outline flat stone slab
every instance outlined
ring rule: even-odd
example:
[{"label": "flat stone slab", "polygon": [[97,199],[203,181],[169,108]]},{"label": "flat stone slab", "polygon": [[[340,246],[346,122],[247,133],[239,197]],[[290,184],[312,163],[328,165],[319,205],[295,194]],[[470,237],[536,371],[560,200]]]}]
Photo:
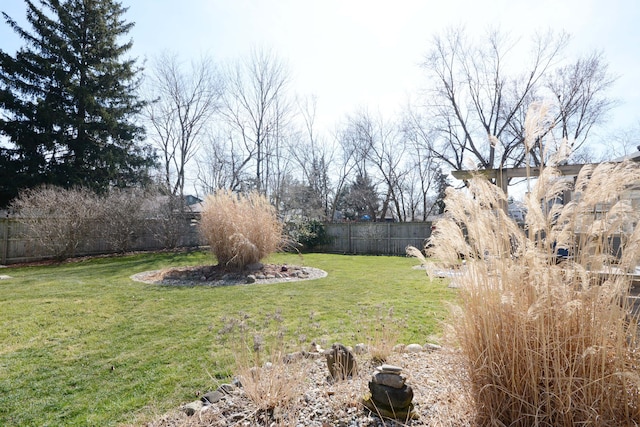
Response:
[{"label": "flat stone slab", "polygon": [[379,371],[383,373],[392,373],[399,374],[402,372],[403,368],[393,365],[388,364],[384,364],[376,368]]}]

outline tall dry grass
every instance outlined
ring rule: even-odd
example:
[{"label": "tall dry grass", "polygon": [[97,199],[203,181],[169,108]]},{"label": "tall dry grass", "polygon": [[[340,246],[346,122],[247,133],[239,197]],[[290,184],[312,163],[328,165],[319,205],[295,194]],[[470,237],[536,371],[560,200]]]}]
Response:
[{"label": "tall dry grass", "polygon": [[[633,272],[640,256],[640,227],[635,227],[639,214],[620,196],[629,184],[640,181],[640,170],[637,164],[625,162],[584,168],[575,181],[575,199],[563,206],[554,202],[573,184],[551,166],[546,167],[526,198],[527,211],[525,231],[505,214],[506,197],[498,187],[479,177],[470,180],[466,191],[448,190],[446,218],[438,222],[428,255],[440,261],[434,267],[456,263],[461,255],[467,260],[457,280],[461,285],[461,305],[454,310],[452,323],[465,358],[480,425],[513,426],[563,426],[586,425],[608,426],[637,425],[640,421],[638,318],[630,313],[629,295],[632,277],[623,273]],[[571,258],[562,261],[557,256],[558,249],[567,249]],[[621,238],[619,249],[614,243],[615,238]]]},{"label": "tall dry grass", "polygon": [[202,214],[200,225],[200,231],[220,264],[235,269],[241,269],[249,264],[257,262],[280,248],[283,241],[283,226],[277,217],[275,208],[271,205],[265,196],[255,192],[244,194],[236,194],[229,190],[220,190],[216,194],[207,196]]}]

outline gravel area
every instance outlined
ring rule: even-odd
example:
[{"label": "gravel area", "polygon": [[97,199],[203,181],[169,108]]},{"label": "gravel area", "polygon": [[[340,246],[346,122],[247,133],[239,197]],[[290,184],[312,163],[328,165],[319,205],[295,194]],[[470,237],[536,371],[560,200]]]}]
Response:
[{"label": "gravel area", "polygon": [[[415,352],[398,351],[392,354],[386,362],[402,367],[407,382],[414,390],[413,401],[418,419],[397,421],[380,418],[363,407],[362,398],[368,391],[368,382],[371,378],[375,366],[366,353],[357,356],[359,370],[355,378],[336,382],[329,380],[325,355],[319,354],[298,363],[305,363],[302,390],[292,403],[285,408],[276,408],[271,411],[260,410],[254,401],[248,398],[242,387],[234,387],[217,402],[203,406],[199,401],[185,403],[182,407],[161,416],[145,426],[150,427],[253,426],[294,426],[298,427],[361,426],[472,426],[473,415],[470,396],[464,391],[464,373],[461,367],[459,353],[446,347],[438,350]],[[293,365],[290,369],[300,369]]]}]

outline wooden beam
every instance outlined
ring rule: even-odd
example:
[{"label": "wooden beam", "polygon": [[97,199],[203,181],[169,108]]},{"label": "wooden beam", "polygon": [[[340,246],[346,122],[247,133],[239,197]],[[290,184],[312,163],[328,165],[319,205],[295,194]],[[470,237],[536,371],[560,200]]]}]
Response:
[{"label": "wooden beam", "polygon": [[[539,167],[532,167],[528,168],[514,168],[492,169],[487,169],[474,171],[468,170],[456,170],[452,171],[452,175],[456,178],[462,180],[469,179],[475,176],[482,176],[488,179],[496,179],[498,184],[504,189],[510,178],[538,177],[543,168]],[[574,165],[564,165],[555,167],[562,175],[569,176],[576,176],[584,166],[596,166],[599,164],[576,164]]]}]

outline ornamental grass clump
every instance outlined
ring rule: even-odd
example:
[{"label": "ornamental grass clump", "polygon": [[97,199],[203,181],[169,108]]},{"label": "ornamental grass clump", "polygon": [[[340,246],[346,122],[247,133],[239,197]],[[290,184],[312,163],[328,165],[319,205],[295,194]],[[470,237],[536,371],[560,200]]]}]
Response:
[{"label": "ornamental grass clump", "polygon": [[210,247],[219,264],[234,269],[241,269],[250,264],[258,262],[281,247],[283,240],[282,234],[283,226],[277,217],[275,208],[270,204],[266,197],[256,192],[244,194],[236,194],[229,190],[222,190],[213,195],[207,196],[200,223],[200,232]]},{"label": "ornamental grass clump", "polygon": [[[443,265],[452,266],[462,256],[465,260],[456,278],[460,288],[461,305],[453,310],[453,326],[464,355],[479,425],[522,426],[561,426],[590,425],[607,426],[638,425],[640,419],[638,319],[631,309],[629,298],[633,274],[640,256],[639,213],[623,195],[630,184],[640,182],[640,169],[636,163],[622,163],[583,167],[574,184],[551,166],[543,168],[537,183],[526,196],[527,212],[524,231],[505,213],[506,196],[498,187],[479,177],[470,180],[465,190],[448,190],[446,217],[437,224],[428,254]],[[557,201],[572,186],[574,190],[573,200],[563,205]]]}]

